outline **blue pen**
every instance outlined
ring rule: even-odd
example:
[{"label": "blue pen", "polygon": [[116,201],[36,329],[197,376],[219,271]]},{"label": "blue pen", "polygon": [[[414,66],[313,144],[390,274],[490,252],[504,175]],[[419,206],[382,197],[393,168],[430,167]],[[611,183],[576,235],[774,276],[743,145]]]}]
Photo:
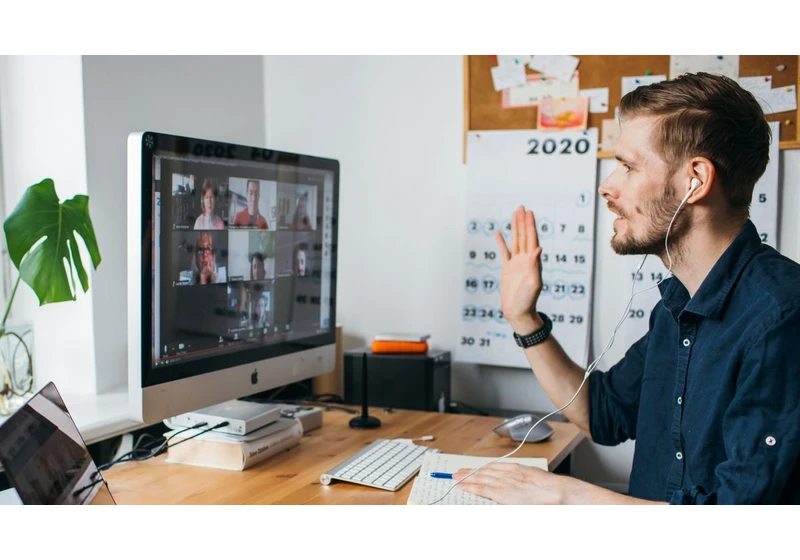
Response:
[{"label": "blue pen", "polygon": [[435,478],[447,479],[451,479],[453,478],[453,474],[451,473],[437,472],[433,472],[429,473],[430,477]]}]

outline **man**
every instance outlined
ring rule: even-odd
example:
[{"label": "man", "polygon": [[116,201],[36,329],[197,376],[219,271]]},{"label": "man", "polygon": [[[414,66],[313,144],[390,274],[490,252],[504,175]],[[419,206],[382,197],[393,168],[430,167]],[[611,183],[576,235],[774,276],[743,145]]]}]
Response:
[{"label": "man", "polygon": [[263,255],[259,252],[255,252],[251,255],[250,266],[250,280],[264,280],[266,272],[264,265],[264,259]]},{"label": "man", "polygon": [[222,283],[226,282],[226,272],[224,267],[217,267],[216,262],[216,253],[213,247],[213,239],[210,233],[206,232],[202,232],[197,235],[191,282],[193,284],[205,284]]},{"label": "man", "polygon": [[260,187],[260,182],[256,180],[248,180],[246,188],[247,200],[247,208],[242,210],[235,215],[233,225],[238,226],[254,227],[260,229],[269,229],[268,224],[264,216],[259,213]]},{"label": "man", "polygon": [[649,332],[629,349],[623,360],[606,372],[595,371],[583,386],[584,369],[571,361],[548,331],[545,318],[534,311],[542,286],[540,252],[533,213],[521,207],[513,215],[510,252],[501,234],[497,238],[503,258],[500,295],[504,314],[526,348],[524,352],[541,385],[558,408],[579,392],[564,414],[598,444],[614,445],[633,438],[637,440],[627,496],[574,479],[516,465],[492,464],[468,477],[470,471],[458,471],[459,488],[505,503],[662,503],[685,504],[744,503],[798,503],[800,499],[800,343],[800,266],[762,243],[748,216],[753,187],[767,167],[770,130],[754,97],[729,78],[700,73],[640,88],[625,96],[620,103],[621,134],[616,152],[618,166],[598,190],[616,216],[611,247],[619,254],[656,254],[675,275],[658,285],[662,298],[651,313]]},{"label": "man", "polygon": [[294,268],[294,274],[297,276],[306,276],[308,271],[307,270],[307,257],[305,249],[298,247],[295,249]]}]

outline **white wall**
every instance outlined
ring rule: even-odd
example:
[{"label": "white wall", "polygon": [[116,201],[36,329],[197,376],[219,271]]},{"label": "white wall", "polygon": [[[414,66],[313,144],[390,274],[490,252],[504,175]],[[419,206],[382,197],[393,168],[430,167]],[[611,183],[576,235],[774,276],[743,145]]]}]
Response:
[{"label": "white wall", "polygon": [[129,133],[146,130],[252,145],[263,145],[265,138],[263,65],[261,56],[85,56],[83,60],[83,83],[85,102],[86,154],[91,213],[103,259],[95,275],[94,296],[96,303],[94,317],[94,332],[97,355],[97,391],[103,393],[127,384],[127,319],[126,210],[126,142]]},{"label": "white wall", "polygon": [[[463,241],[466,175],[462,160],[463,94],[462,58],[457,56],[393,57],[299,57],[265,56],[264,63],[268,147],[336,158],[341,161],[340,222],[337,319],[344,327],[349,347],[362,344],[379,331],[430,331],[434,346],[454,350],[460,322],[461,292],[461,262],[458,256]],[[452,376],[453,398],[477,406],[513,409],[553,410],[530,371],[456,363]],[[603,205],[597,205],[595,303],[593,317],[593,349],[606,343],[628,299],[617,305],[617,287],[607,280],[619,262],[609,247],[612,217]],[[634,446],[632,441],[612,449],[586,442],[575,453],[574,474],[591,481],[627,482]],[[796,218],[800,209],[800,151],[782,152],[783,202],[781,237],[785,254],[800,261],[800,227]],[[612,170],[613,160],[602,160],[598,170],[598,182]],[[606,355],[611,364],[619,359],[626,349],[615,345]]]},{"label": "white wall", "polygon": [[[48,177],[54,180],[56,191],[62,201],[78,194],[87,194],[86,157],[83,114],[82,65],[80,56],[0,56],[0,112],[4,207],[10,213],[28,187]],[[77,301],[40,306],[33,290],[21,282],[13,304],[13,321],[33,321],[35,385],[39,388],[52,379],[60,389],[69,386],[74,392],[91,393],[95,391],[95,356],[93,340],[86,334],[92,332],[93,299],[78,288]],[[83,262],[90,274],[90,295],[94,286],[88,254],[79,242]],[[10,273],[11,287],[19,274],[14,268]]]}]

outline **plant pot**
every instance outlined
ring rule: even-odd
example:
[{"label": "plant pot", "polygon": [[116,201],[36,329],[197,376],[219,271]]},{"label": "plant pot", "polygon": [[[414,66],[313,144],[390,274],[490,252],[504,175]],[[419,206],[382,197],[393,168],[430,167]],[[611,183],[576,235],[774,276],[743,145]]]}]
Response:
[{"label": "plant pot", "polygon": [[7,325],[0,335],[0,415],[5,416],[10,415],[24,404],[35,392],[34,374],[32,357],[33,353],[33,325],[29,323]]}]

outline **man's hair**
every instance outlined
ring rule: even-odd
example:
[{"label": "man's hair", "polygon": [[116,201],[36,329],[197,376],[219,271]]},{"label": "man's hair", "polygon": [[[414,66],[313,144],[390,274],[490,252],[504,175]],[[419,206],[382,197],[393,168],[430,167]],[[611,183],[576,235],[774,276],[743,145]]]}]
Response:
[{"label": "man's hair", "polygon": [[264,260],[264,256],[259,252],[255,252],[251,255],[250,262],[252,263],[254,259],[258,258],[263,264]]},{"label": "man's hair", "polygon": [[249,188],[249,184],[254,183],[259,190],[260,192],[260,183],[259,181],[254,179],[249,179],[251,180],[247,180],[246,186],[246,190],[250,189]]},{"label": "man's hair", "polygon": [[668,165],[670,176],[689,158],[700,156],[708,159],[714,164],[725,199],[733,211],[747,214],[755,184],[764,172],[769,159],[771,132],[762,109],[752,94],[728,77],[700,72],[695,74],[685,74],[675,79],[639,87],[622,98],[619,108],[620,119],[639,117],[658,117],[654,138],[654,147]]}]

